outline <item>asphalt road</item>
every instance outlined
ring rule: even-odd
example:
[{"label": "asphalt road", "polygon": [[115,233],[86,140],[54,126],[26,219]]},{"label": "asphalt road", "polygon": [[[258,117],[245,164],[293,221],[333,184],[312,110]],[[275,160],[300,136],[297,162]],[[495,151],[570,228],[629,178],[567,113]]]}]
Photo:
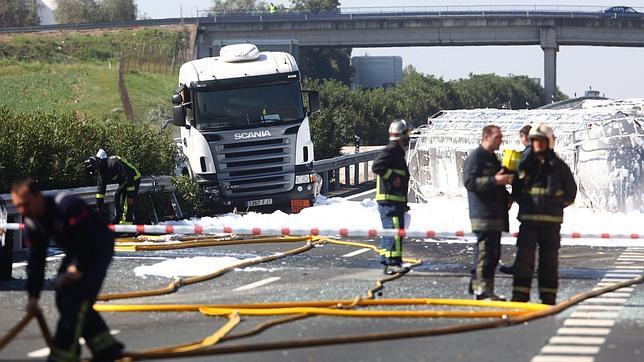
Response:
[{"label": "asphalt road", "polygon": [[[587,301],[555,316],[537,320],[521,325],[448,335],[329,346],[229,354],[221,356],[192,358],[187,360],[264,361],[383,361],[403,360],[420,361],[609,361],[642,361],[644,353],[644,286],[637,285],[608,296]],[[383,276],[373,251],[357,252],[357,247],[326,244],[303,253],[245,269],[239,269],[212,280],[181,288],[178,292],[163,296],[123,300],[118,303],[180,303],[199,304],[346,299],[362,296]],[[471,298],[467,293],[472,246],[465,242],[445,241],[405,240],[405,256],[423,259],[424,263],[403,277],[386,284],[381,298],[425,297],[434,298]],[[105,318],[117,337],[132,351],[200,340],[213,333],[226,322],[225,318],[206,317],[197,312],[173,313],[103,313]],[[644,268],[644,248],[624,248],[569,246],[561,248],[559,300],[590,290],[602,283],[642,274]],[[469,323],[466,319],[345,318],[324,316],[308,318],[274,327],[254,337],[221,342],[221,346],[391,331],[397,331]],[[171,258],[203,256],[232,256],[240,259],[286,251],[302,243],[222,246],[170,251],[140,252],[117,252],[104,285],[104,292],[130,291],[165,286],[171,279],[160,277],[136,277],[133,270],[136,266],[154,264]],[[0,332],[4,333],[21,318],[25,297],[24,287],[25,267],[17,259],[14,269],[14,280],[0,284]],[[0,360],[36,360],[47,353],[35,324],[31,324],[0,353]],[[57,314],[54,305],[52,290],[43,292],[41,303],[50,327],[54,327]],[[271,317],[243,317],[242,323],[233,330],[232,334],[246,331]],[[511,277],[499,273],[496,280],[498,293],[510,295]],[[513,246],[503,246],[502,258],[507,264],[513,260]],[[48,264],[47,277],[53,278],[59,259],[54,256]],[[533,289],[533,300],[539,299]],[[361,241],[376,244],[372,240]]]}]

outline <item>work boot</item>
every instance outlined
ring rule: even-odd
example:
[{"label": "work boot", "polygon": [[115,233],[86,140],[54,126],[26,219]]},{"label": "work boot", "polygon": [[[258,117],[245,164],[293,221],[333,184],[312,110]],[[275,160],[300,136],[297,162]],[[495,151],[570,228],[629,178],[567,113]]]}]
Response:
[{"label": "work boot", "polygon": [[476,300],[498,301],[504,301],[508,300],[504,297],[506,296],[500,296],[493,293],[489,294],[484,294],[476,295]]},{"label": "work boot", "polygon": [[505,274],[513,275],[514,273],[514,264],[510,265],[502,265],[499,267],[499,271]]},{"label": "work boot", "polygon": [[494,292],[494,287],[495,283],[493,278],[485,278],[481,280],[475,280],[472,284],[475,296],[477,300],[507,301],[505,297],[496,295]]},{"label": "work boot", "polygon": [[409,268],[401,266],[402,265],[385,265],[383,269],[383,274],[388,275],[392,275],[401,273],[405,273],[409,271]]}]

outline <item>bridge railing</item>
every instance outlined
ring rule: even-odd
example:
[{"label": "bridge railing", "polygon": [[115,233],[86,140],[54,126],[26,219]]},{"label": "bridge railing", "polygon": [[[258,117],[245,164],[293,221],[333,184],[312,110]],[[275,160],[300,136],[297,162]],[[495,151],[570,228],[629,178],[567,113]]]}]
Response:
[{"label": "bridge railing", "polygon": [[[370,175],[369,162],[374,160],[381,151],[378,149],[349,155],[345,155],[329,159],[314,161],[313,165],[314,171],[322,177],[322,195],[330,191],[338,189],[342,187],[340,170],[344,170],[344,177],[345,185],[350,186],[352,177],[354,187],[363,182],[369,181]],[[335,182],[330,183],[332,176]],[[353,177],[350,172],[353,170]],[[362,163],[362,170],[360,166]]]}]

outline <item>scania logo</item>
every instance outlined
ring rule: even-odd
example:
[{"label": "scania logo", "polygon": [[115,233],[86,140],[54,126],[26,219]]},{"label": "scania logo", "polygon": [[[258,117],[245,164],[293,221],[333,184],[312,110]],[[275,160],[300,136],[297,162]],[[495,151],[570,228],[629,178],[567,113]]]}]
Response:
[{"label": "scania logo", "polygon": [[266,130],[262,131],[246,132],[235,133],[233,138],[237,140],[242,139],[258,138],[265,137],[270,137],[271,135],[270,131]]}]

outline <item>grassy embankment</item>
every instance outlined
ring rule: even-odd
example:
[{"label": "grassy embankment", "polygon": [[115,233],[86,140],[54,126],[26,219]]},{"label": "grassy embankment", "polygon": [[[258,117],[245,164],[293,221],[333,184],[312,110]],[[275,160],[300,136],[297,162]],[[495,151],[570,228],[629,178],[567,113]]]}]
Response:
[{"label": "grassy embankment", "polygon": [[0,104],[16,111],[30,112],[34,110],[53,111],[73,111],[83,115],[99,118],[106,114],[123,112],[118,85],[118,73],[120,54],[124,52],[127,65],[126,84],[136,120],[157,122],[161,118],[166,118],[170,108],[170,97],[176,87],[178,67],[184,60],[186,35],[180,28],[170,29],[145,29],[78,33],[72,32],[53,34],[35,34],[11,36],[0,39]]}]

